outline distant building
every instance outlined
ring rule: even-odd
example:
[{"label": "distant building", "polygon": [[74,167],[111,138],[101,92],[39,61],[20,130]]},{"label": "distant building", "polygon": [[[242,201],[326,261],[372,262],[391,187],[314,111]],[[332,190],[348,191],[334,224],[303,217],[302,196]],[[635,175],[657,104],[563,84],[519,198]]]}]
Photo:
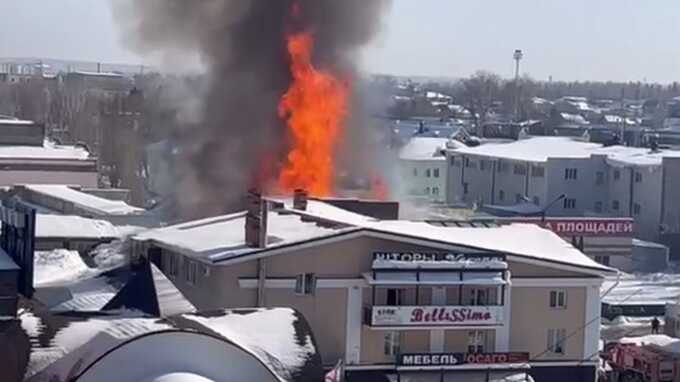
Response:
[{"label": "distant building", "polygon": [[522,140],[510,143],[490,143],[475,147],[463,147],[447,150],[448,175],[447,203],[487,204],[511,206],[528,200],[541,208],[549,207],[545,214],[552,216],[634,217],[635,221],[635,235],[640,239],[671,244],[671,252],[679,249],[675,238],[680,232],[680,212],[672,208],[680,191],[680,183],[674,179],[680,179],[680,151],[665,150],[653,151],[649,149],[615,146],[607,147],[597,144],[577,141],[562,137],[542,137]]},{"label": "distant building", "polygon": [[444,138],[414,137],[399,151],[399,160],[401,179],[399,185],[404,188],[401,192],[410,197],[421,197],[436,202],[444,202],[446,198],[446,158],[443,152],[448,144],[456,145],[461,143]]},{"label": "distant building", "polygon": [[43,126],[30,121],[24,121],[13,119],[0,119],[0,186],[10,186],[23,183],[58,184],[67,184],[80,185],[86,187],[96,187],[98,182],[97,160],[91,156],[86,147],[62,145],[46,140]]}]

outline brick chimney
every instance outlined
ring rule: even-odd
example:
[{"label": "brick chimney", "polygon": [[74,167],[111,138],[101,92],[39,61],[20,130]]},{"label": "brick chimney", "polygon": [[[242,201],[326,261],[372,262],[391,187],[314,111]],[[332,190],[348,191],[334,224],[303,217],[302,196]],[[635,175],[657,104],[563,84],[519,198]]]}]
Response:
[{"label": "brick chimney", "polygon": [[305,211],[307,209],[308,201],[308,194],[306,190],[300,189],[296,189],[294,192],[293,208],[297,210]]},{"label": "brick chimney", "polygon": [[263,199],[260,193],[256,190],[251,190],[248,192],[247,203],[247,209],[245,225],[245,241],[247,246],[253,248],[265,248],[267,243],[267,222],[268,208],[266,200]]}]

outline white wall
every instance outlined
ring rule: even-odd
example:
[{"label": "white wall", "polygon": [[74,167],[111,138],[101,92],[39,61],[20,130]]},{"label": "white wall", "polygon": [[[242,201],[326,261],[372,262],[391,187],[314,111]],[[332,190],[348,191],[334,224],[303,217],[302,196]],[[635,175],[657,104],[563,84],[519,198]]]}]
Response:
[{"label": "white wall", "polygon": [[[443,158],[432,160],[400,160],[401,187],[404,194],[408,196],[413,196],[426,197],[432,201],[441,202],[446,202],[447,172],[447,159]],[[436,168],[438,171],[438,177],[434,177]],[[429,178],[427,175],[427,170],[429,170]]]}]

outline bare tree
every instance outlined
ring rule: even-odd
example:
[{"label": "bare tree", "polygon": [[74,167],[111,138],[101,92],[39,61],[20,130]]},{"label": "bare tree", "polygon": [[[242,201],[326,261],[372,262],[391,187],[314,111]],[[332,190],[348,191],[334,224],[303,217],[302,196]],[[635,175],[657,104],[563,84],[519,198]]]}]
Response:
[{"label": "bare tree", "polygon": [[472,76],[461,81],[461,93],[459,97],[463,106],[467,108],[470,112],[476,127],[481,131],[481,127],[484,123],[494,101],[499,97],[501,88],[502,80],[498,75],[490,72],[478,71]]}]

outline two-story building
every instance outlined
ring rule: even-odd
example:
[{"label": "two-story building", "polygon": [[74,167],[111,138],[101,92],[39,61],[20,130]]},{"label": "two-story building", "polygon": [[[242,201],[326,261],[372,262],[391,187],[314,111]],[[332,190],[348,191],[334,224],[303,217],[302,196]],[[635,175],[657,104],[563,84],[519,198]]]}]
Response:
[{"label": "two-story building", "polygon": [[400,193],[407,197],[423,198],[435,202],[444,202],[446,198],[447,175],[446,158],[444,151],[447,147],[456,147],[461,144],[456,141],[452,141],[447,138],[425,137],[413,137],[400,149],[399,156],[400,180],[399,184],[402,188]]},{"label": "two-story building", "polygon": [[635,221],[635,235],[640,239],[667,243],[672,246],[677,239],[671,239],[680,233],[680,211],[672,208],[673,198],[680,190],[680,159],[680,151],[613,146],[605,147],[599,144],[584,142],[562,137],[538,137],[507,143],[491,143],[473,147],[458,147],[447,151],[448,167],[447,203],[451,204],[472,203],[509,206],[529,201],[533,202],[549,216],[566,217],[588,216],[593,217],[633,217]]},{"label": "two-story building", "polygon": [[306,317],[314,332],[323,361],[328,367],[342,359],[349,381],[386,380],[452,381],[464,376],[470,380],[488,380],[527,371],[538,380],[571,381],[594,381],[598,356],[600,293],[603,276],[614,270],[596,263],[553,233],[531,224],[449,226],[443,222],[383,221],[345,211],[319,201],[296,201],[293,208],[288,201],[264,202],[254,199],[248,212],[210,218],[149,231],[133,238],[133,258],[146,257],[155,262],[198,309],[233,307],[294,307]]}]

